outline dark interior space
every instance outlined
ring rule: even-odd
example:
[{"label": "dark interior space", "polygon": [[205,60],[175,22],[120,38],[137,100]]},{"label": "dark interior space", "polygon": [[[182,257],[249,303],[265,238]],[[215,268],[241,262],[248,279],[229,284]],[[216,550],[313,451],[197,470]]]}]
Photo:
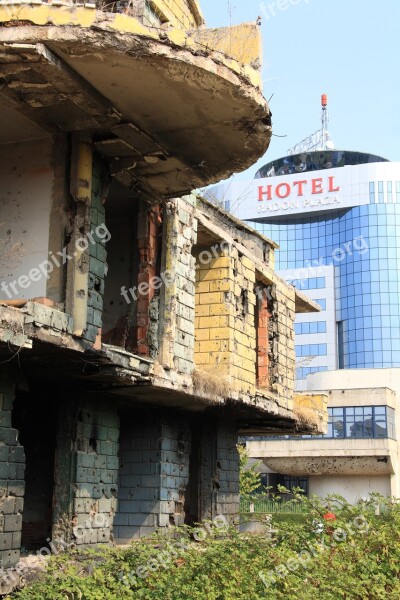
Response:
[{"label": "dark interior space", "polygon": [[41,390],[26,392],[17,392],[14,403],[12,424],[19,432],[19,440],[25,451],[26,460],[25,483],[25,490],[21,545],[23,549],[31,551],[36,550],[48,545],[48,540],[51,536],[52,530],[52,513],[54,478],[54,468],[56,437],[56,419],[54,397],[45,396]]}]

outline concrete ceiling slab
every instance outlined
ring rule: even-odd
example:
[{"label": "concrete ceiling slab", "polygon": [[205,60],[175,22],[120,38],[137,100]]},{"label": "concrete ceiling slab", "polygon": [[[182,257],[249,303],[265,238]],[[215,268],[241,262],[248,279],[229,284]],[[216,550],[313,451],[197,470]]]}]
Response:
[{"label": "concrete ceiling slab", "polygon": [[[51,132],[83,132],[91,134],[103,147],[108,158],[130,162],[123,173],[115,173],[125,185],[136,187],[141,181],[159,197],[177,196],[225,178],[252,165],[268,148],[271,135],[271,117],[268,106],[259,89],[224,65],[206,56],[199,56],[187,50],[137,35],[66,27],[34,27],[29,25],[0,31],[0,45],[4,36],[8,37],[0,52],[0,73],[3,77],[3,95],[12,106],[18,103],[20,114]],[[122,139],[125,143],[116,143],[114,139]]]}]

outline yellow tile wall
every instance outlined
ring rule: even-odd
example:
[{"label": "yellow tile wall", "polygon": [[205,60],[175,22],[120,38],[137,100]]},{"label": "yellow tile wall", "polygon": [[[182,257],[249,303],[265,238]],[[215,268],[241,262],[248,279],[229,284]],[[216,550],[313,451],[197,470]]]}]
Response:
[{"label": "yellow tile wall", "polygon": [[[196,278],[195,329],[195,348],[194,359],[197,368],[228,380],[233,389],[254,394],[256,379],[256,333],[254,321],[254,313],[256,298],[254,293],[255,275],[255,266],[248,258],[241,256],[233,248],[229,256],[223,255],[217,256],[207,263],[197,262]],[[245,307],[242,306],[242,293],[246,294]]]}]

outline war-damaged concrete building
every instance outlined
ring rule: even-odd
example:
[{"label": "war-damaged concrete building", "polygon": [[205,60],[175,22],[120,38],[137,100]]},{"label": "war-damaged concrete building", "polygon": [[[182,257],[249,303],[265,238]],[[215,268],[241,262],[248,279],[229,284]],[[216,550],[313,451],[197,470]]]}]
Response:
[{"label": "war-damaged concrete building", "polygon": [[21,547],[35,550],[51,540],[90,544],[127,541],[160,527],[236,513],[238,505],[237,434],[321,431],[326,416],[323,402],[306,412],[293,398],[294,364],[293,320],[296,312],[319,309],[274,274],[274,243],[190,192],[248,166],[266,150],[271,133],[270,111],[260,91],[260,38],[256,25],[208,31],[195,0],[156,1],[114,5],[121,13],[59,2],[2,2],[0,9],[0,300],[0,558],[4,567],[17,563]]}]

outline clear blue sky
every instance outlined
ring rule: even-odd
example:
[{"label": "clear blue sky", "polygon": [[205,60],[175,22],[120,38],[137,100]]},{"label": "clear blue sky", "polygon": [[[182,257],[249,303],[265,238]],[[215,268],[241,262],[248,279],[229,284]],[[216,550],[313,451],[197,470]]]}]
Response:
[{"label": "clear blue sky", "polygon": [[[264,94],[267,99],[273,94],[270,104],[273,115],[273,129],[275,134],[288,136],[282,139],[274,136],[265,158],[260,160],[257,166],[284,155],[288,149],[320,127],[320,97],[322,93],[328,93],[330,113],[330,131],[337,148],[363,151],[381,155],[393,161],[400,161],[400,0],[382,0],[378,2],[370,0],[287,0],[288,10],[279,10],[276,5],[285,6],[284,2],[252,0],[200,0],[208,28],[256,20],[259,14],[262,18],[262,29],[264,50],[263,65]],[[243,175],[251,179],[257,169],[253,167]]]}]

